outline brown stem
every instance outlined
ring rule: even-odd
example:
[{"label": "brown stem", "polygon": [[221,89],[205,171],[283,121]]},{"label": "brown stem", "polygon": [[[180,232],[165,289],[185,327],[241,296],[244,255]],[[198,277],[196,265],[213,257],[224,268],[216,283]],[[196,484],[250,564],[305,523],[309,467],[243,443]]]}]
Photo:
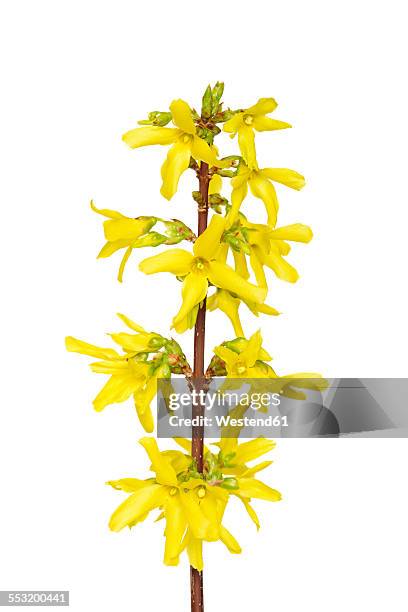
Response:
[{"label": "brown stem", "polygon": [[[194,366],[193,373],[195,390],[199,391],[205,389],[204,366],[205,334],[206,306],[206,301],[205,299],[199,309],[196,322],[194,336]],[[198,212],[198,229],[197,236],[201,235],[207,227],[208,209],[208,190],[210,178],[208,164],[201,162],[199,173],[199,189],[201,197]],[[191,592],[191,612],[204,612],[203,587],[203,573],[190,566]],[[204,427],[202,425],[192,426],[192,455],[196,462],[198,471],[202,472],[203,466]],[[204,402],[198,403],[192,407],[192,415],[193,419],[197,417],[201,420],[204,415]]]}]

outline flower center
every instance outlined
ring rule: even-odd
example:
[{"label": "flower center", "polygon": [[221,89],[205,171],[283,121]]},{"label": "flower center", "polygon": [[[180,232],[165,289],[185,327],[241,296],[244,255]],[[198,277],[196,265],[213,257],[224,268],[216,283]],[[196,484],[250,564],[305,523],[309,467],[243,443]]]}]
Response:
[{"label": "flower center", "polygon": [[253,123],[254,117],[251,115],[244,115],[244,117],[243,119],[245,124],[248,125],[252,125]]},{"label": "flower center", "polygon": [[206,493],[205,487],[199,487],[197,493],[198,497],[201,499],[203,499],[205,497]]},{"label": "flower center", "polygon": [[176,495],[177,491],[178,491],[177,487],[172,487],[169,492],[169,495],[172,496]]},{"label": "flower center", "polygon": [[246,371],[247,369],[245,365],[239,362],[238,362],[236,366],[236,371],[239,375],[243,375]]},{"label": "flower center", "polygon": [[191,270],[196,273],[200,274],[204,274],[206,273],[207,265],[207,261],[204,259],[197,257],[195,257],[192,262],[191,266]]},{"label": "flower center", "polygon": [[187,134],[184,134],[181,139],[183,143],[187,144],[188,143],[189,143],[191,139],[191,135]]}]

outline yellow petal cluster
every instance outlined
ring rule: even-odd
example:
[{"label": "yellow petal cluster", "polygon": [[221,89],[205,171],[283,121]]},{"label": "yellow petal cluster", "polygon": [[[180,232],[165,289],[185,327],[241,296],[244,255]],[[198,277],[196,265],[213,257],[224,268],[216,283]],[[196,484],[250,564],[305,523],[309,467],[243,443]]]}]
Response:
[{"label": "yellow petal cluster", "polygon": [[211,166],[221,167],[222,163],[218,160],[214,151],[206,141],[197,136],[195,126],[189,105],[183,100],[179,99],[173,101],[170,105],[173,124],[177,127],[173,128],[154,126],[143,127],[130,130],[123,135],[124,142],[132,148],[136,148],[149,145],[172,145],[162,166],[161,171],[162,180],[161,193],[169,201],[177,191],[179,180],[184,171],[189,167],[191,158],[197,161],[205,162]]},{"label": "yellow petal cluster", "polygon": [[271,131],[283,129],[292,127],[289,123],[273,119],[266,116],[277,108],[277,101],[273,98],[260,98],[257,103],[250,107],[237,113],[228,121],[224,125],[224,131],[230,133],[232,137],[238,134],[238,141],[242,156],[250,169],[257,169],[257,165],[255,143],[255,136],[254,131]]},{"label": "yellow petal cluster", "polygon": [[182,305],[173,320],[173,326],[179,325],[205,298],[207,294],[209,283],[217,287],[234,293],[243,299],[258,304],[262,304],[266,296],[266,289],[252,284],[244,279],[228,265],[217,259],[221,238],[225,228],[225,218],[218,215],[214,215],[208,227],[199,237],[194,244],[192,253],[182,249],[171,249],[157,255],[144,259],[139,266],[140,270],[146,274],[153,274],[163,272],[171,273],[183,279],[182,286]]},{"label": "yellow petal cluster", "polygon": [[231,181],[232,186],[231,201],[232,206],[227,218],[229,226],[236,220],[242,203],[248,192],[248,186],[253,195],[262,201],[265,207],[267,214],[268,224],[273,228],[276,224],[279,207],[276,191],[273,183],[276,182],[296,190],[302,189],[305,185],[305,181],[304,177],[295,171],[285,168],[275,168],[253,169],[245,165],[241,165],[237,174]]},{"label": "yellow petal cluster", "polygon": [[146,437],[139,440],[148,455],[154,477],[145,479],[127,478],[107,482],[113,487],[130,494],[112,515],[108,526],[114,531],[119,531],[125,527],[132,527],[146,519],[152,511],[157,510],[165,522],[164,534],[165,538],[164,561],[165,565],[178,565],[181,552],[186,551],[191,565],[200,571],[203,569],[203,542],[221,541],[232,554],[241,553],[241,547],[223,523],[225,510],[231,496],[237,497],[243,504],[251,519],[259,529],[259,521],[250,500],[280,501],[281,493],[253,477],[256,473],[272,463],[267,461],[251,468],[246,465],[274,448],[274,442],[261,438],[240,444],[235,440],[219,441],[217,455],[205,448],[203,473],[198,473],[191,453],[191,443],[184,439],[176,440],[188,452],[174,451],[160,451],[155,439]]},{"label": "yellow petal cluster", "polygon": [[113,341],[121,347],[122,354],[118,353],[115,349],[99,347],[70,336],[66,337],[66,347],[68,351],[83,354],[99,360],[90,364],[92,372],[101,373],[109,376],[108,380],[92,402],[96,411],[101,411],[108,405],[126,401],[132,396],[140,422],[145,430],[150,433],[154,428],[154,423],[150,405],[157,392],[157,378],[169,378],[171,373],[169,362],[169,356],[178,357],[160,350],[166,343],[166,339],[153,332],[149,332],[124,315],[118,314],[119,318],[135,333],[118,333],[110,334]]}]

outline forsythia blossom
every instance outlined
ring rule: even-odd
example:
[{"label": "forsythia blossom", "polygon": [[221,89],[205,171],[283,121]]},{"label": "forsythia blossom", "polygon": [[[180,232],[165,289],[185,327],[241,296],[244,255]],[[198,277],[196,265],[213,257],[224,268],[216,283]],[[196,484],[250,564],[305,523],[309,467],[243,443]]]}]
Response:
[{"label": "forsythia blossom", "polygon": [[283,184],[293,189],[299,190],[303,188],[305,184],[305,180],[303,176],[293,170],[282,168],[251,169],[245,165],[241,165],[237,174],[232,180],[231,209],[228,215],[228,223],[230,224],[234,222],[238,214],[240,207],[248,192],[248,185],[254,196],[262,200],[265,206],[269,225],[273,228],[276,223],[279,206],[276,192],[273,181]]},{"label": "forsythia blossom", "polygon": [[172,102],[170,108],[173,123],[177,128],[153,126],[138,128],[126,132],[123,137],[124,142],[133,148],[149,145],[172,145],[161,170],[162,181],[161,193],[166,199],[170,200],[176,192],[179,180],[184,171],[189,167],[191,157],[198,161],[202,161],[212,166],[222,166],[213,150],[206,141],[197,136],[189,105],[184,101],[179,99]]},{"label": "forsythia blossom", "polygon": [[241,277],[228,265],[217,260],[217,253],[219,249],[221,237],[225,227],[225,218],[215,215],[212,219],[208,227],[195,242],[193,248],[193,254],[181,249],[168,250],[144,260],[139,265],[140,270],[148,275],[160,272],[168,272],[183,278],[182,293],[182,306],[173,320],[173,325],[177,325],[206,297],[209,281],[215,286],[235,293],[242,299],[262,304],[266,296],[266,290],[250,283]]},{"label": "forsythia blossom", "polygon": [[277,106],[277,102],[272,98],[260,98],[256,104],[246,109],[236,113],[224,125],[224,131],[229,132],[233,138],[238,132],[238,142],[243,157],[248,166],[252,169],[256,169],[257,167],[254,130],[259,131],[269,131],[278,130],[291,127],[291,124],[265,116],[275,110]]},{"label": "forsythia blossom", "polygon": [[256,473],[270,465],[270,460],[248,468],[246,464],[275,448],[275,442],[261,438],[240,444],[235,440],[221,440],[217,455],[205,449],[203,473],[199,473],[191,454],[191,443],[184,439],[177,440],[189,454],[178,451],[160,451],[155,439],[146,437],[139,440],[149,457],[154,477],[143,480],[128,478],[108,482],[112,487],[131,494],[112,514],[109,525],[113,531],[119,531],[127,526],[132,527],[145,520],[153,510],[159,510],[159,517],[165,520],[165,539],[164,564],[177,566],[181,553],[186,549],[191,565],[199,571],[203,570],[203,542],[221,541],[231,553],[241,553],[241,548],[236,539],[223,524],[225,510],[231,496],[238,498],[244,505],[251,519],[259,529],[259,520],[251,504],[251,500],[280,501],[281,494],[255,478]]},{"label": "forsythia blossom", "polygon": [[118,314],[121,319],[134,333],[118,333],[110,334],[112,339],[121,347],[123,354],[119,354],[116,350],[109,348],[101,348],[70,336],[66,338],[66,347],[68,351],[84,354],[100,360],[90,365],[92,371],[109,375],[109,379],[93,401],[94,409],[99,412],[110,404],[123,402],[133,396],[135,407],[140,421],[146,432],[153,432],[154,424],[150,406],[157,390],[157,378],[169,378],[174,365],[179,371],[186,359],[177,343],[153,332],[148,332],[124,315]]}]

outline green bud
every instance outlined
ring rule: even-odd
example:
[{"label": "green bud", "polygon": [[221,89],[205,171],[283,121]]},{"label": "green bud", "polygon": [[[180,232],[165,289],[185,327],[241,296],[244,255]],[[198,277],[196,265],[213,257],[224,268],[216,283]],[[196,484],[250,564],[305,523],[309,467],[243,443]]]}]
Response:
[{"label": "green bud", "polygon": [[201,205],[204,203],[203,198],[200,192],[198,191],[193,191],[192,194],[193,199],[197,202],[197,204]]},{"label": "green bud", "polygon": [[156,224],[158,220],[156,217],[150,216],[138,216],[140,217],[136,217],[136,220],[145,222],[144,223],[144,233],[146,233]]},{"label": "green bud", "polygon": [[217,113],[219,108],[220,101],[223,94],[224,88],[224,83],[222,82],[217,82],[215,85],[212,90],[212,101],[211,114],[213,115]]},{"label": "green bud", "polygon": [[229,201],[218,193],[217,194],[213,194],[209,195],[209,205],[213,207],[214,206],[222,206],[227,204],[228,202]]},{"label": "green bud", "polygon": [[155,335],[149,342],[149,347],[154,349],[158,349],[162,348],[166,341],[166,339],[159,335]]},{"label": "green bud", "polygon": [[197,129],[197,135],[201,138],[205,140],[209,145],[213,144],[214,134],[210,129],[199,126]]},{"label": "green bud", "polygon": [[229,109],[226,109],[226,110],[222,112],[218,112],[213,118],[214,122],[218,123],[222,123],[227,121],[233,117],[235,113]]},{"label": "green bud", "polygon": [[167,238],[164,236],[156,232],[150,232],[145,235],[137,239],[132,243],[132,247],[134,248],[151,247],[155,247],[165,242]]},{"label": "green bud", "polygon": [[148,114],[148,119],[139,121],[138,122],[139,125],[151,125],[164,127],[172,120],[172,116],[170,112],[153,111]]},{"label": "green bud", "polygon": [[230,178],[234,178],[236,174],[237,173],[233,170],[223,169],[218,169],[217,172],[220,176]]},{"label": "green bud", "polygon": [[245,338],[239,337],[240,338],[236,338],[233,340],[224,342],[222,346],[225,346],[231,350],[239,354],[243,351],[247,344],[247,342]]},{"label": "green bud", "polygon": [[176,219],[171,220],[163,222],[166,228],[166,233],[167,237],[166,242],[167,245],[176,244],[183,240],[192,241],[195,239],[195,235],[190,228],[181,221]]},{"label": "green bud", "polygon": [[184,356],[183,352],[179,344],[173,338],[169,340],[167,339],[166,338],[164,345],[165,349],[167,353],[175,354],[181,356],[185,357]]},{"label": "green bud", "polygon": [[228,490],[237,490],[239,487],[238,482],[236,478],[224,478],[223,482],[221,483],[221,487]]},{"label": "green bud", "polygon": [[234,452],[231,453],[229,453],[222,457],[223,462],[224,466],[229,467],[231,467],[232,466],[231,462],[237,454]]},{"label": "green bud", "polygon": [[171,368],[169,364],[163,363],[160,367],[160,377],[165,378],[170,378],[171,376]]},{"label": "green bud", "polygon": [[213,469],[217,467],[217,460],[215,456],[209,451],[205,454],[204,458],[206,463],[207,469],[207,470],[210,474],[213,470]]},{"label": "green bud", "polygon": [[228,243],[232,248],[234,250],[238,252],[240,251],[240,247],[241,241],[236,237],[227,233],[227,234],[224,235],[224,242]]},{"label": "green bud", "polygon": [[148,353],[144,352],[142,353],[138,353],[133,357],[131,358],[135,361],[143,361],[141,362],[147,361],[148,355]]},{"label": "green bud", "polygon": [[207,373],[211,376],[224,376],[227,374],[225,366],[225,362],[218,357],[219,356],[214,355],[211,360],[209,365],[207,369]]},{"label": "green bud", "polygon": [[269,374],[271,369],[269,365],[262,361],[258,360],[257,359],[256,364],[257,368],[261,370],[263,374]]},{"label": "green bud", "polygon": [[211,87],[209,84],[206,89],[202,98],[202,105],[201,112],[202,118],[207,119],[211,117],[212,113],[212,92]]}]

